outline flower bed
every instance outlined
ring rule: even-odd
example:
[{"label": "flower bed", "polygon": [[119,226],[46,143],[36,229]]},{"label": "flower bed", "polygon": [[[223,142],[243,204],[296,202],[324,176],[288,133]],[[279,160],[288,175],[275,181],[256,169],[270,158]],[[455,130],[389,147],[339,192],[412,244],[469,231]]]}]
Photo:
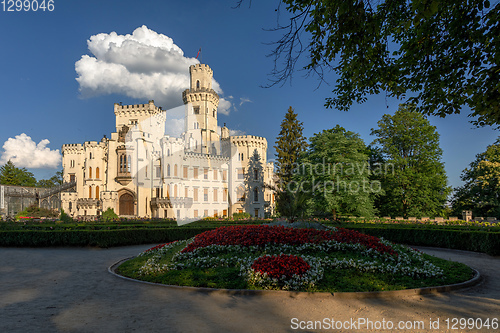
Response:
[{"label": "flower bed", "polygon": [[338,228],[327,230],[289,228],[281,226],[251,225],[222,227],[199,234],[191,239],[158,245],[141,253],[138,257],[123,264],[118,269],[121,274],[138,279],[169,284],[224,288],[269,289],[315,291],[363,291],[400,289],[447,284],[463,281],[471,277],[472,272],[467,266],[432,258],[416,250],[355,231]]}]

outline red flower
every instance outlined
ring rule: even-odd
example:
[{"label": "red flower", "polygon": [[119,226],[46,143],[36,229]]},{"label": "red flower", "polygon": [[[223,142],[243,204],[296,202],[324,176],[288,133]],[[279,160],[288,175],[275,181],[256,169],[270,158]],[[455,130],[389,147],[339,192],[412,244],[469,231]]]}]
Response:
[{"label": "red flower", "polygon": [[289,255],[284,254],[276,256],[264,256],[259,258],[255,260],[251,267],[254,270],[263,274],[266,273],[269,277],[273,278],[282,279],[284,275],[287,279],[295,275],[301,275],[310,269],[310,265],[306,262],[300,257],[293,255]]}]

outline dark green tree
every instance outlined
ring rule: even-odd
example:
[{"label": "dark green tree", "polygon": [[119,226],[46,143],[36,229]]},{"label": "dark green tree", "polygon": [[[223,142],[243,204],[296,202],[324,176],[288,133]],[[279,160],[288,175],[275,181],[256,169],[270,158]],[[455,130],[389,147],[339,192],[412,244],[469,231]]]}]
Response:
[{"label": "dark green tree", "polygon": [[419,217],[426,216],[441,216],[450,189],[447,185],[447,180],[444,165],[441,161],[442,151],[439,145],[439,135],[436,130],[423,115],[415,111],[413,106],[401,105],[394,115],[385,114],[378,123],[378,129],[373,129],[371,134],[377,137],[372,144],[378,145],[383,158],[383,162],[378,169],[372,171],[380,178],[385,194],[377,200],[378,209],[383,215],[408,217],[413,216]]},{"label": "dark green tree", "polygon": [[[317,74],[326,81],[329,70],[338,75],[332,97],[326,98],[326,106],[348,111],[353,102],[364,103],[368,95],[384,92],[390,97],[405,98],[407,93],[412,93],[406,102],[417,105],[415,110],[426,115],[444,116],[461,112],[464,105],[472,110],[473,123],[479,126],[500,124],[500,58],[497,51],[500,40],[500,5],[497,1],[492,9],[488,0],[457,1],[453,0],[364,0],[356,1],[334,0],[313,0],[309,1],[281,0],[278,5],[279,21],[276,30],[284,32],[272,54],[275,60],[274,80],[272,84],[283,82],[290,78],[301,55],[308,57],[303,68]],[[281,23],[284,17],[287,23]]]},{"label": "dark green tree", "polygon": [[36,186],[36,179],[32,173],[28,171],[24,168],[17,168],[12,161],[9,160],[4,166],[0,167],[0,184],[7,185],[29,186],[33,187]]},{"label": "dark green tree", "polygon": [[289,187],[291,191],[308,193],[312,199],[317,212],[331,212],[335,218],[337,214],[346,215],[352,215],[368,217],[374,214],[373,200],[375,195],[380,189],[380,184],[375,184],[370,181],[369,150],[357,133],[346,130],[338,124],[335,128],[318,133],[311,137],[308,149],[301,159],[297,167],[294,171],[294,178]]},{"label": "dark green tree", "polygon": [[457,188],[456,187],[452,202],[453,208],[453,212],[461,217],[462,210],[472,210],[473,216],[494,217],[500,217],[500,138],[498,138],[495,143],[487,147],[486,151],[476,155],[476,159],[470,163],[469,167],[462,171],[461,179],[466,183],[462,186]]},{"label": "dark green tree", "polygon": [[293,218],[290,214],[290,202],[295,202],[294,195],[287,190],[288,185],[292,179],[293,173],[300,155],[306,149],[307,145],[306,139],[303,135],[303,123],[298,120],[293,108],[290,106],[281,124],[281,129],[274,146],[276,150],[275,172],[278,178],[274,188],[276,201],[276,209],[279,214]]},{"label": "dark green tree", "polygon": [[63,172],[61,171],[57,171],[56,174],[49,179],[43,179],[38,181],[36,186],[38,187],[49,188],[64,184],[63,183]]}]

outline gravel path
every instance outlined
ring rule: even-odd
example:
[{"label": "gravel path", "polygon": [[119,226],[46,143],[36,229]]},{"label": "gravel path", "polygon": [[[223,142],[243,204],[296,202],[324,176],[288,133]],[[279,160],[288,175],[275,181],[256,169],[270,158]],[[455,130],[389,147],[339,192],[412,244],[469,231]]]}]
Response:
[{"label": "gravel path", "polygon": [[[447,259],[463,262],[480,271],[485,280],[480,285],[464,290],[434,295],[368,299],[345,299],[305,297],[292,297],[284,293],[261,296],[230,295],[171,289],[159,286],[147,285],[121,279],[108,273],[107,268],[120,259],[135,255],[150,246],[144,245],[106,249],[82,248],[0,248],[0,332],[269,332],[302,331],[291,329],[300,326],[307,328],[307,321],[321,321],[323,330],[331,320],[359,323],[364,318],[374,325],[382,325],[385,319],[387,329],[390,320],[395,328],[401,320],[408,326],[422,320],[424,327],[410,329],[405,331],[436,332],[448,331],[445,319],[462,318],[500,319],[500,258],[478,253],[432,248],[419,248],[430,254]],[[348,332],[365,331],[366,325],[337,330]],[[431,330],[429,326],[430,317],[434,323],[439,318],[439,329]],[[310,327],[307,331],[317,331],[319,327],[316,322],[316,329]],[[468,331],[449,329],[450,333]]]}]

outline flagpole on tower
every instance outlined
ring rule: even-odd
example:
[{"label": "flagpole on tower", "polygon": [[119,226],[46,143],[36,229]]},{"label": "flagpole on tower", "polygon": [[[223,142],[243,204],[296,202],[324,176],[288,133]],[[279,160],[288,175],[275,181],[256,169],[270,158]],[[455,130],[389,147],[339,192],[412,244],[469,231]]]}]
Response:
[{"label": "flagpole on tower", "polygon": [[200,57],[200,63],[202,63],[202,56],[200,56],[201,54],[202,49],[201,46],[197,54],[196,58],[197,60],[199,55]]}]

